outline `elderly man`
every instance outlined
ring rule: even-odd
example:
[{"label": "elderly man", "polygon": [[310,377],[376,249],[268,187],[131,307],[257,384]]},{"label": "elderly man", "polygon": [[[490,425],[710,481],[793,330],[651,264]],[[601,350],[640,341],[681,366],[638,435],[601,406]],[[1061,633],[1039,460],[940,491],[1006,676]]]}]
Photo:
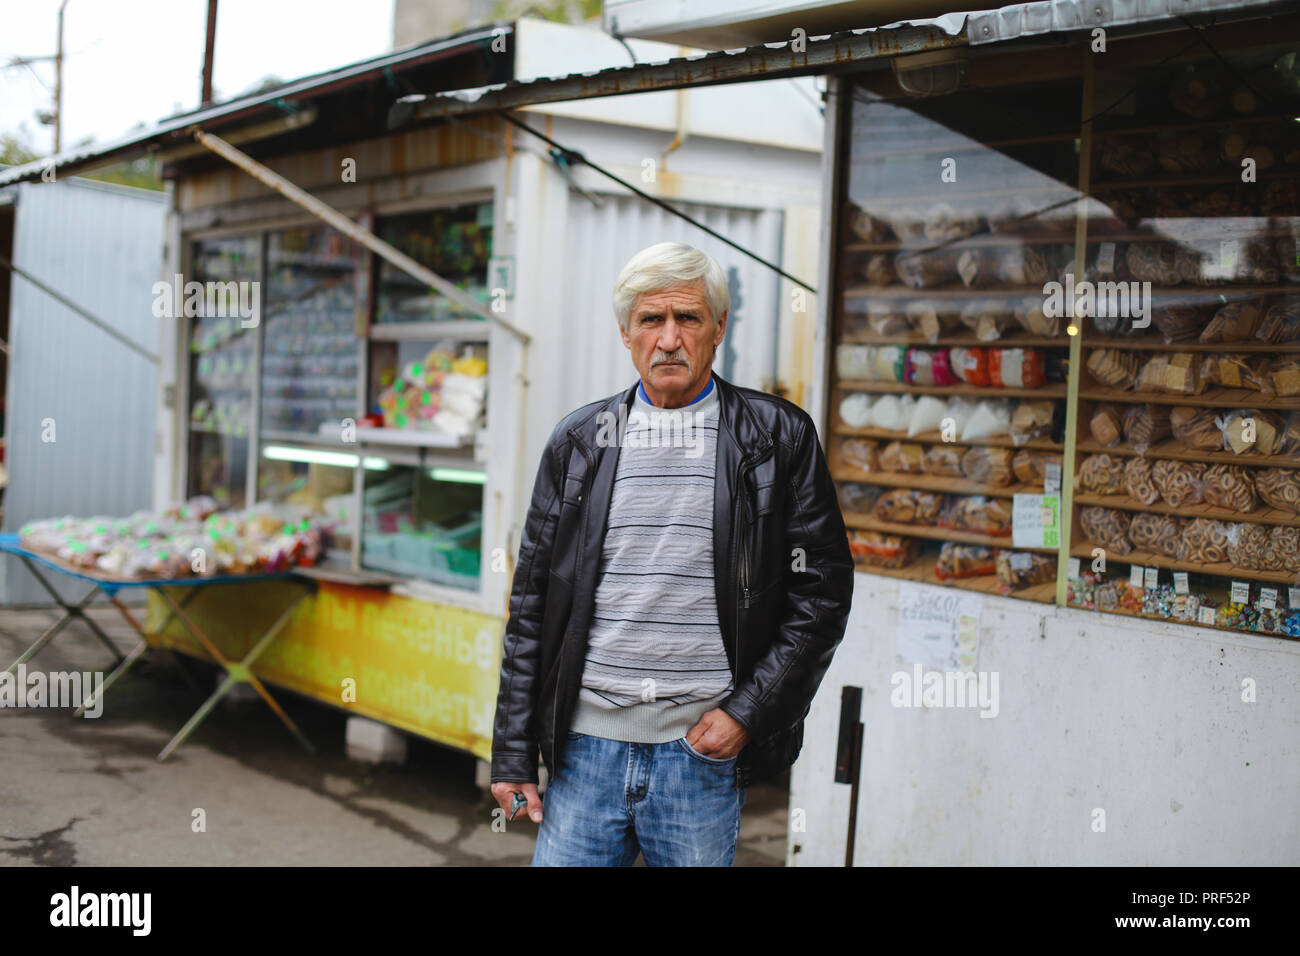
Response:
[{"label": "elderly man", "polygon": [[[640,376],[639,384],[571,413],[556,427],[544,450],[525,524],[507,622],[491,764],[492,792],[504,811],[541,823],[533,865],[632,865],[640,851],[647,865],[732,865],[747,785],[788,768],[801,750],[804,717],[845,628],[852,591],[852,566],[844,524],[812,420],[781,398],[731,385],[710,371],[726,328],[729,294],[723,270],[713,258],[683,243],[659,243],[635,255],[617,277],[613,299],[622,339]],[[551,775],[544,801],[538,796],[538,749]]]}]

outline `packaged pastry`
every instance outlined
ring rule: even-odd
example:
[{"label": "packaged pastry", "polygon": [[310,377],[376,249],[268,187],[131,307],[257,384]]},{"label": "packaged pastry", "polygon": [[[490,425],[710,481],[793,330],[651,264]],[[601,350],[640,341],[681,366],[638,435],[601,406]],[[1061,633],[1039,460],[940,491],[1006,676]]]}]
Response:
[{"label": "packaged pastry", "polygon": [[1275,414],[1257,409],[1239,409],[1227,412],[1223,417],[1216,418],[1216,423],[1221,430],[1223,447],[1237,455],[1250,453],[1264,455],[1278,454],[1282,448],[1285,423]]},{"label": "packaged pastry", "polygon": [[944,503],[943,496],[928,492],[911,489],[893,489],[882,494],[873,509],[873,517],[879,521],[907,524],[935,524]]},{"label": "packaged pastry", "polygon": [[859,240],[865,242],[883,242],[892,238],[892,231],[889,226],[884,220],[876,218],[855,204],[851,203],[846,220],[853,235]]},{"label": "packaged pastry", "polygon": [[941,202],[929,207],[924,216],[923,223],[924,234],[927,239],[940,241],[964,238],[982,230],[985,224],[982,216],[972,212],[962,212],[955,209],[950,204]]},{"label": "packaged pastry", "polygon": [[1076,482],[1078,489],[1086,494],[1099,495],[1111,495],[1120,494],[1124,488],[1125,459],[1119,456],[1114,456],[1104,453],[1090,455],[1082,461]]},{"label": "packaged pastry", "polygon": [[1131,519],[1128,536],[1135,548],[1155,554],[1161,554],[1171,557],[1177,557],[1181,535],[1181,522],[1169,515],[1146,513],[1135,513]]},{"label": "packaged pastry", "polygon": [[1254,470],[1255,490],[1260,498],[1271,507],[1300,516],[1300,470],[1283,467],[1272,467]]},{"label": "packaged pastry", "polygon": [[914,437],[924,432],[939,429],[948,412],[948,403],[938,397],[930,395],[920,395],[917,399],[908,422],[907,431],[908,437]]},{"label": "packaged pastry", "polygon": [[961,465],[963,446],[943,445],[930,445],[925,451],[922,457],[922,469],[928,474],[946,477],[963,477]]},{"label": "packaged pastry", "polygon": [[846,395],[841,401],[839,407],[840,420],[847,426],[857,428],[869,425],[872,397],[869,393],[854,392]]},{"label": "packaged pastry", "polygon": [[1227,531],[1229,526],[1213,519],[1197,518],[1185,522],[1179,541],[1177,559],[1182,562],[1205,565],[1226,562],[1228,544]]},{"label": "packaged pastry", "polygon": [[867,256],[860,266],[860,273],[869,286],[888,286],[894,282],[896,275],[891,254],[876,253]]},{"label": "packaged pastry", "polygon": [[939,349],[934,350],[918,348],[908,348],[906,355],[905,379],[908,384],[923,385],[947,385],[955,383],[957,379],[949,367],[947,350]]},{"label": "packaged pastry", "polygon": [[973,441],[1008,434],[1011,420],[1011,403],[1005,400],[986,400],[978,403],[961,432],[961,441]]},{"label": "packaged pastry", "polygon": [[868,514],[884,491],[880,486],[857,482],[837,482],[837,496],[842,509],[846,512],[860,514]]},{"label": "packaged pastry", "polygon": [[879,336],[892,336],[906,334],[911,328],[904,313],[896,300],[887,298],[870,300],[867,309],[867,321],[870,331]]},{"label": "packaged pastry", "polygon": [[990,249],[968,248],[959,253],[956,265],[958,274],[965,286],[972,289],[988,287],[998,282],[995,253]]},{"label": "packaged pastry", "polygon": [[1257,339],[1274,344],[1288,343],[1300,340],[1300,296],[1290,295],[1279,298],[1268,308],[1255,333]]},{"label": "packaged pastry", "polygon": [[1011,464],[1012,454],[1011,449],[979,446],[969,448],[962,457],[961,470],[964,477],[970,481],[989,486],[1006,486],[1013,482],[1013,474]]},{"label": "packaged pastry", "polygon": [[1250,470],[1241,466],[1225,464],[1213,464],[1205,472],[1203,478],[1205,485],[1203,495],[1206,503],[1240,513],[1252,512],[1258,505],[1255,483]]},{"label": "packaged pastry", "polygon": [[1202,361],[1202,378],[1205,384],[1237,389],[1244,388],[1267,393],[1273,393],[1273,386],[1269,370],[1270,360],[1268,356],[1237,353],[1207,353]]},{"label": "packaged pastry", "polygon": [[1046,476],[1048,465],[1055,465],[1059,470],[1062,465],[1062,456],[1058,454],[1024,449],[1017,451],[1012,461],[1012,467],[1015,477],[1023,483],[1035,485],[1042,485]]},{"label": "packaged pastry", "polygon": [[1184,462],[1161,459],[1153,463],[1151,473],[1152,479],[1161,496],[1167,504],[1174,508],[1201,503],[1203,499],[1205,465],[1197,462]]},{"label": "packaged pastry", "polygon": [[939,518],[940,526],[957,530],[999,536],[1010,535],[1012,528],[1011,504],[1007,499],[976,495],[972,496],[956,496],[949,499]]},{"label": "packaged pastry", "polygon": [[872,440],[859,438],[842,438],[839,445],[841,461],[845,464],[866,472],[877,472],[882,469],[878,457],[878,442]]},{"label": "packaged pastry", "polygon": [[954,375],[967,384],[985,386],[990,384],[988,349],[982,348],[968,348],[954,347],[949,350],[949,365]]},{"label": "packaged pastry", "polygon": [[1104,447],[1109,447],[1118,443],[1121,436],[1121,415],[1120,406],[1112,403],[1102,403],[1095,406],[1089,422],[1090,433],[1095,441]]},{"label": "packaged pastry", "polygon": [[879,452],[879,469],[888,472],[911,473],[919,473],[923,471],[922,466],[923,446],[919,444],[896,441],[891,441]]},{"label": "packaged pastry", "polygon": [[1091,350],[1086,363],[1087,369],[1098,382],[1113,387],[1124,389],[1132,388],[1137,380],[1139,368],[1139,359],[1135,354],[1117,349],[1102,348]]},{"label": "packaged pastry", "polygon": [[960,314],[960,321],[975,334],[976,339],[982,342],[994,341],[1002,337],[1015,323],[1015,318],[1002,301],[990,299],[972,302],[965,306]]},{"label": "packaged pastry", "polygon": [[1020,589],[1054,581],[1058,562],[1054,556],[1032,552],[998,549],[995,554],[995,565],[1000,593],[1007,594]]},{"label": "packaged pastry", "polygon": [[1196,341],[1214,313],[1214,308],[1204,303],[1189,299],[1181,299],[1168,302],[1161,306],[1152,309],[1152,323],[1161,334],[1166,344]]},{"label": "packaged pastry", "polygon": [[1054,269],[1046,252],[1039,246],[1006,246],[998,248],[997,265],[998,277],[1002,283],[1015,286],[1031,286],[1040,287],[1054,277]]},{"label": "packaged pastry", "polygon": [[1098,507],[1085,507],[1080,510],[1079,515],[1080,526],[1086,538],[1090,543],[1104,548],[1108,552],[1115,555],[1128,554],[1133,548],[1127,537],[1130,521],[1129,513],[1118,509]]},{"label": "packaged pastry", "polygon": [[1274,549],[1270,526],[1247,522],[1239,522],[1234,525],[1228,525],[1225,532],[1227,539],[1227,560],[1235,566],[1247,569],[1266,571],[1281,570],[1284,562]]},{"label": "packaged pastry", "polygon": [[873,531],[854,529],[849,532],[849,543],[850,551],[856,563],[868,566],[891,568],[898,568],[906,566],[916,559],[919,554],[919,542],[912,538]]},{"label": "packaged pastry", "polygon": [[1124,412],[1121,426],[1123,434],[1128,443],[1139,455],[1143,455],[1151,445],[1166,438],[1171,434],[1170,425],[1170,410],[1168,406],[1149,404],[1127,406]]},{"label": "packaged pastry", "polygon": [[1300,572],[1300,527],[1294,526],[1274,525],[1271,531],[1271,546],[1277,557],[1280,570]]},{"label": "packaged pastry", "polygon": [[1180,406],[1171,410],[1169,414],[1171,430],[1175,439],[1187,449],[1203,451],[1217,451],[1223,449],[1223,434],[1216,420],[1218,416],[1213,409],[1199,409],[1189,406]]},{"label": "packaged pastry", "polygon": [[944,302],[936,300],[917,300],[908,303],[904,311],[910,328],[932,343],[937,341],[940,336],[949,335],[961,325],[960,315]]},{"label": "packaged pastry", "polygon": [[992,549],[986,546],[945,542],[942,546],[935,567],[935,576],[941,581],[995,573],[995,563]]},{"label": "packaged pastry", "polygon": [[948,249],[938,251],[903,253],[896,256],[894,266],[901,283],[916,289],[934,288],[958,280],[957,265],[957,255]]},{"label": "packaged pastry", "polygon": [[1142,391],[1172,392],[1186,394],[1198,394],[1204,390],[1205,385],[1201,378],[1201,362],[1194,353],[1181,352],[1177,353],[1157,353],[1146,361],[1139,374],[1136,389]]},{"label": "packaged pastry", "polygon": [[1124,468],[1124,490],[1129,496],[1146,505],[1154,504],[1160,497],[1159,491],[1155,485],[1152,475],[1153,464],[1151,460],[1141,456],[1133,456],[1128,459]]},{"label": "packaged pastry", "polygon": [[1032,348],[989,348],[989,375],[991,384],[1002,387],[1035,388],[1045,384],[1043,357],[1040,350]]},{"label": "packaged pastry", "polygon": [[1126,249],[1126,262],[1132,276],[1139,281],[1147,281],[1157,285],[1175,285],[1183,282],[1183,277],[1177,267],[1177,247],[1171,243],[1131,243]]},{"label": "packaged pastry", "polygon": [[1254,338],[1266,310],[1267,300],[1255,298],[1230,302],[1220,307],[1199,337],[1201,343],[1239,342]]},{"label": "packaged pastry", "polygon": [[1016,406],[1011,418],[1010,433],[1013,443],[1018,446],[1033,439],[1050,437],[1053,431],[1056,409],[1055,403],[1050,400],[1021,400]]},{"label": "packaged pastry", "polygon": [[1267,367],[1268,380],[1271,385],[1272,392],[1279,396],[1288,397],[1300,394],[1300,357],[1290,355],[1273,360]]}]

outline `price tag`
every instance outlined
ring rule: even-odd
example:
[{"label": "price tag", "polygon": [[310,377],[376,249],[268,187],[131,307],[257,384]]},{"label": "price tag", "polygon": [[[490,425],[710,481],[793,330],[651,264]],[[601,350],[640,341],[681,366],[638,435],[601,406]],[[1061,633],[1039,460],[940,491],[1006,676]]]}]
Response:
[{"label": "price tag", "polygon": [[1158,568],[1154,567],[1148,567],[1144,569],[1144,589],[1155,589],[1158,585]]},{"label": "price tag", "polygon": [[1300,587],[1292,586],[1288,588],[1288,606],[1293,609],[1300,608]]},{"label": "price tag", "polygon": [[1031,557],[1029,553],[1025,552],[1013,552],[1009,558],[1009,566],[1014,570],[1028,570],[1031,565]]},{"label": "price tag", "polygon": [[1237,265],[1239,241],[1235,239],[1221,239],[1220,244],[1220,267],[1229,277],[1235,274]]},{"label": "price tag", "polygon": [[1177,594],[1189,594],[1188,573],[1184,571],[1175,571],[1173,576],[1174,578],[1174,587]]},{"label": "price tag", "polygon": [[1143,587],[1143,575],[1144,569],[1138,565],[1133,565],[1130,569],[1130,579],[1129,584],[1133,587]]},{"label": "price tag", "polygon": [[1070,580],[1079,580],[1081,573],[1081,563],[1080,559],[1076,557],[1068,558],[1067,565],[1067,578]]},{"label": "price tag", "polygon": [[1274,588],[1262,587],[1260,591],[1260,606],[1264,609],[1272,610],[1276,608],[1277,604],[1278,590]]},{"label": "price tag", "polygon": [[1025,547],[1053,548],[1058,546],[1060,530],[1059,516],[1060,498],[1054,495],[1037,495],[1016,493],[1013,499],[1013,545],[1018,548]]},{"label": "price tag", "polygon": [[1044,492],[1049,495],[1053,495],[1059,492],[1061,487],[1061,464],[1053,462],[1046,465],[1044,471]]},{"label": "price tag", "polygon": [[[1112,242],[1101,242],[1099,246],[1097,261],[1097,270],[1100,275],[1108,275],[1112,273],[1114,269],[1114,263],[1116,244]],[[1298,248],[1300,248],[1300,240],[1298,240]]]},{"label": "price tag", "polygon": [[1249,594],[1250,586],[1249,582],[1233,581],[1231,584],[1231,591],[1230,598],[1232,602],[1242,604],[1249,603]]},{"label": "price tag", "polygon": [[1197,616],[1198,623],[1214,625],[1216,616],[1214,608],[1205,606],[1198,607]]}]

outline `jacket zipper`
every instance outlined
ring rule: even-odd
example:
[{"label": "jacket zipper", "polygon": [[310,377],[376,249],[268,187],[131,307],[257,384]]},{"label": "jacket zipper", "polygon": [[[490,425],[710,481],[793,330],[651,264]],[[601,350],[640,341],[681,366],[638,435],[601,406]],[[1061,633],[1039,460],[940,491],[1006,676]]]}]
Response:
[{"label": "jacket zipper", "polygon": [[[594,463],[589,451],[579,440],[577,436],[570,432],[570,437],[582,453],[587,464],[582,490],[578,497],[578,516],[579,532],[577,558],[575,563],[574,586],[576,592],[578,574],[581,573],[579,563],[582,557],[585,540],[585,526],[583,501],[588,495],[589,484],[593,479]],[[552,758],[556,766],[552,770],[558,770],[559,749],[561,745],[558,735],[558,692],[563,669],[563,652],[568,625],[561,637],[561,645],[557,652],[558,657],[553,702]]]}]

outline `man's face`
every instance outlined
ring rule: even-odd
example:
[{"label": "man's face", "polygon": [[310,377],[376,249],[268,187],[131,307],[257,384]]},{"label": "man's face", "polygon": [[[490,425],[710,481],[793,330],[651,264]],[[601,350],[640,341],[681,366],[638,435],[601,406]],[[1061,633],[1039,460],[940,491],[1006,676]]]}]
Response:
[{"label": "man's face", "polygon": [[715,351],[723,338],[727,316],[726,310],[715,322],[706,302],[702,281],[641,295],[633,307],[627,330],[620,329],[621,336],[639,373],[647,394],[655,405],[667,408],[681,407],[696,397],[708,380]]}]

